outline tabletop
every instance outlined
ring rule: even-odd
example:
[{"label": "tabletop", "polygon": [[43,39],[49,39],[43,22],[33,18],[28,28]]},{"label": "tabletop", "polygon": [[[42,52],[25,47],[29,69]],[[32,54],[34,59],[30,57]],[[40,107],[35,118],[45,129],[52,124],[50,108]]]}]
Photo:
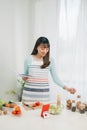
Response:
[{"label": "tabletop", "polygon": [[6,115],[1,115],[0,118],[0,129],[3,130],[7,130],[5,129],[10,130],[14,129],[16,130],[20,129],[21,130],[54,130],[52,129],[57,130],[87,130],[87,112],[86,112],[83,114],[82,114],[78,112],[73,112],[69,110],[68,111],[65,107],[62,111],[61,114],[57,115],[53,115],[49,114],[49,117],[45,119],[40,116],[41,114],[41,109],[32,110],[28,111],[24,109],[22,105],[21,106],[22,110],[22,114],[21,116],[17,116],[13,115],[10,113]]}]

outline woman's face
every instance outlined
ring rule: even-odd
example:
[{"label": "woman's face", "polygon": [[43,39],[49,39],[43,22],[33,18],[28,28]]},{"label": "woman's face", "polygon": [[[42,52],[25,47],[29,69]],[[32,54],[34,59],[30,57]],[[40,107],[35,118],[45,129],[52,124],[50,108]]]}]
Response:
[{"label": "woman's face", "polygon": [[47,44],[41,44],[37,47],[38,53],[41,57],[44,57],[47,53],[49,50],[49,46],[48,48]]}]

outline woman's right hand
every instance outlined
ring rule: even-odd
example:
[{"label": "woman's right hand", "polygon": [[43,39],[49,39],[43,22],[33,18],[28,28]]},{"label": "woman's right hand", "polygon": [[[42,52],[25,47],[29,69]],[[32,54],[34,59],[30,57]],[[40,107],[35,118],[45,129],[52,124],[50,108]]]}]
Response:
[{"label": "woman's right hand", "polygon": [[76,93],[76,89],[74,88],[68,88],[67,86],[63,86],[65,87],[63,88],[72,94],[75,94]]},{"label": "woman's right hand", "polygon": [[22,78],[25,82],[29,77],[28,76],[23,76]]}]

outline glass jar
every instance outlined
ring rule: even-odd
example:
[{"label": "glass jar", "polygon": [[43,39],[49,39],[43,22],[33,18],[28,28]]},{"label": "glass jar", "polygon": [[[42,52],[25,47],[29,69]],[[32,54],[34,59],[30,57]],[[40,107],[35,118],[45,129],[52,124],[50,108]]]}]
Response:
[{"label": "glass jar", "polygon": [[79,107],[81,103],[81,96],[79,95],[77,95],[77,99],[76,106],[77,111],[79,111]]},{"label": "glass jar", "polygon": [[85,104],[81,103],[79,106],[79,112],[81,113],[85,113]]},{"label": "glass jar", "polygon": [[72,109],[71,107],[72,112],[75,112],[76,110],[76,105],[75,100],[72,100]]}]

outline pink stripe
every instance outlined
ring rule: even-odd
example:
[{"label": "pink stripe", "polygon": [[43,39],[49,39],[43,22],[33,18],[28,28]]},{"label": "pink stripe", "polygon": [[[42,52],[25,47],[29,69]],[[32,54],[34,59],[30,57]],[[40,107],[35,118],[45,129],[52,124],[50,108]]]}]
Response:
[{"label": "pink stripe", "polygon": [[36,78],[30,78],[26,81],[30,81],[34,82],[32,81],[37,82],[48,82],[48,81],[47,77],[46,79]]}]

